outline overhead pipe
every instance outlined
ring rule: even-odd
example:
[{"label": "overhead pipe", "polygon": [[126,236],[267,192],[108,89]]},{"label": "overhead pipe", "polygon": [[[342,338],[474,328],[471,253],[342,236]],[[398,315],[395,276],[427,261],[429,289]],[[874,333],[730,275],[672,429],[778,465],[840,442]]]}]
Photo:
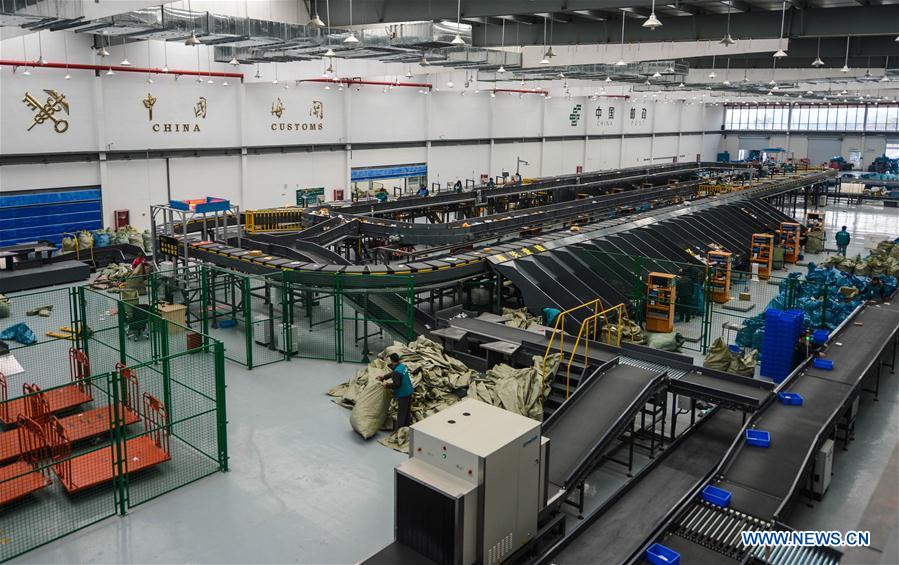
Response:
[{"label": "overhead pipe", "polygon": [[186,76],[198,76],[224,78],[235,78],[244,81],[244,74],[212,71],[206,72],[190,70],[172,70],[164,71],[159,68],[145,68],[129,66],[104,65],[71,63],[61,63],[53,62],[39,63],[35,61],[7,60],[0,60],[0,66],[47,68],[74,70],[107,71],[111,69],[115,72],[128,72],[142,74],[152,74]]},{"label": "overhead pipe", "polygon": [[360,78],[312,78],[308,79],[301,79],[296,82],[300,83],[307,82],[325,83],[329,84],[360,85],[389,86],[400,87],[423,88],[433,89],[433,85],[429,83],[420,83],[400,82],[364,80]]},{"label": "overhead pipe", "polygon": [[492,92],[497,93],[507,93],[530,94],[534,94],[547,95],[548,91],[543,90],[521,89],[493,89]]}]

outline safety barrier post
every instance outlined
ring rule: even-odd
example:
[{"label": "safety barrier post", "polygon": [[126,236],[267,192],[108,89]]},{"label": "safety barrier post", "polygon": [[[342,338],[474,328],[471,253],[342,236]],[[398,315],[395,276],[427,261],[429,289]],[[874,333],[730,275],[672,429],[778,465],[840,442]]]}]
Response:
[{"label": "safety barrier post", "polygon": [[119,360],[122,364],[127,365],[126,344],[127,346],[127,330],[128,324],[125,311],[125,303],[120,301],[116,301],[117,307],[117,329],[119,344]]},{"label": "safety barrier post", "polygon": [[290,294],[289,283],[286,271],[281,271],[280,276],[281,308],[281,325],[283,338],[282,343],[283,345],[284,359],[289,360],[292,355],[293,344],[291,340],[291,330],[293,326],[292,313],[292,308],[290,308]]},{"label": "safety barrier post", "polygon": [[209,298],[209,286],[208,269],[206,265],[201,265],[199,270],[200,288],[200,298],[201,314],[200,319],[203,336],[203,346],[209,346],[209,313],[211,305]]},{"label": "safety barrier post", "polygon": [[245,331],[245,340],[247,369],[250,370],[253,368],[253,335],[254,331],[251,307],[251,299],[250,282],[248,276],[241,276],[239,279],[241,282],[242,302]]},{"label": "safety barrier post", "polygon": [[334,312],[335,342],[336,362],[343,362],[344,346],[343,317],[342,282],[341,273],[337,273],[334,278],[333,292]]},{"label": "safety barrier post", "polygon": [[221,471],[229,471],[228,460],[227,436],[226,389],[224,362],[224,346],[222,342],[216,341],[214,345],[215,381],[215,395],[217,427],[217,441],[219,465]]},{"label": "safety barrier post", "polygon": [[407,342],[414,340],[414,323],[415,297],[414,282],[411,278],[407,284],[407,326],[406,324],[407,332]]},{"label": "safety barrier post", "polygon": [[170,322],[164,319],[155,320],[161,328],[161,332],[162,337],[161,342],[162,375],[163,383],[163,400],[166,412],[168,414],[167,425],[167,433],[172,434],[171,422],[177,418],[173,413],[171,378],[171,368],[169,340],[168,338]]},{"label": "safety barrier post", "polygon": [[127,500],[128,496],[126,483],[127,477],[125,462],[126,455],[125,448],[125,437],[126,433],[121,406],[123,399],[121,384],[122,379],[118,369],[107,373],[107,390],[112,393],[112,401],[110,413],[111,436],[113,456],[113,465],[116,473],[113,479],[113,487],[115,495],[117,508],[120,515],[126,515],[128,505]]},{"label": "safety barrier post", "polygon": [[80,343],[82,351],[89,356],[88,343],[89,342],[88,333],[91,331],[87,323],[86,309],[85,290],[85,286],[78,286],[77,291],[76,306],[78,310],[80,321],[80,325],[76,328],[81,340]]},{"label": "safety barrier post", "polygon": [[711,274],[707,272],[703,286],[703,296],[704,298],[700,341],[702,354],[706,354],[710,345],[711,323],[711,319],[713,312],[714,301],[712,300],[713,290],[712,292]]}]

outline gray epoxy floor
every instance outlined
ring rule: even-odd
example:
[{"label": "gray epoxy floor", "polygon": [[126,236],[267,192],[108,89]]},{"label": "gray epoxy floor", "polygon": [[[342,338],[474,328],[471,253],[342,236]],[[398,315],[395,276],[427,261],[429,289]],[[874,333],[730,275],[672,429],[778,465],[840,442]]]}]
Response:
[{"label": "gray epoxy floor", "polygon": [[324,392],[353,374],[362,365],[296,360],[248,370],[227,361],[230,472],[208,477],[134,509],[124,518],[114,517],[19,557],[18,563],[349,563],[361,560],[393,540],[393,467],[406,457],[376,443],[375,439],[365,442],[349,428],[349,411],[333,404]]}]

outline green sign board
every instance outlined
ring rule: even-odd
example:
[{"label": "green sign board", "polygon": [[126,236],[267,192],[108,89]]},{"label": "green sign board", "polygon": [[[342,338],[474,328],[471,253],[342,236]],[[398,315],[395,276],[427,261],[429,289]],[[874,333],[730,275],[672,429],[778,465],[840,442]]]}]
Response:
[{"label": "green sign board", "polygon": [[296,205],[305,207],[316,204],[318,200],[318,197],[323,197],[325,191],[324,187],[318,187],[314,188],[296,189]]}]

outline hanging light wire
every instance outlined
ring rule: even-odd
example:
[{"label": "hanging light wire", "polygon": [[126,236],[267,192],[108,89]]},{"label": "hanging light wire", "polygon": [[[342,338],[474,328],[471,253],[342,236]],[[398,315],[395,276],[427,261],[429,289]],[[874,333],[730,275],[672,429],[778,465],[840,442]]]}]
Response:
[{"label": "hanging light wire", "polygon": [[782,16],[781,20],[780,33],[778,45],[778,50],[774,53],[773,58],[783,58],[787,56],[786,52],[782,47],[782,43],[784,30],[785,18],[786,4],[786,0],[784,0],[782,4]]},{"label": "hanging light wire", "polygon": [[663,25],[657,17],[654,10],[655,4],[655,0],[652,0],[651,14],[641,26],[653,30]]},{"label": "hanging light wire", "polygon": [[465,41],[461,37],[460,32],[461,28],[460,24],[461,12],[461,0],[457,0],[457,32],[455,36],[451,42],[451,44],[456,45],[465,45]]},{"label": "hanging light wire", "polygon": [[718,42],[726,46],[729,46],[737,42],[731,37],[730,31],[730,27],[731,13],[733,2],[732,0],[728,1],[728,7],[726,25],[726,34],[723,39]]},{"label": "hanging light wire", "polygon": [[850,42],[850,36],[847,36],[845,53],[844,66],[839,70],[844,73],[848,73],[850,69],[849,70],[848,63],[848,58]]},{"label": "hanging light wire", "polygon": [[625,66],[626,64],[623,58],[624,52],[624,36],[625,32],[626,12],[622,9],[622,19],[621,36],[621,40],[620,57],[619,61],[615,63],[615,66]]},{"label": "hanging light wire", "polygon": [[539,64],[544,65],[548,65],[550,61],[549,60],[546,55],[547,39],[547,18],[544,14],[543,31],[543,43],[544,53],[543,57],[539,62]]},{"label": "hanging light wire", "polygon": [[[355,30],[350,30],[350,35],[344,39],[344,43],[353,44],[358,43],[359,41],[355,34]],[[353,5],[353,1],[349,0],[349,25],[352,26],[353,18],[352,13]]]},{"label": "hanging light wire", "polygon": [[503,60],[497,72],[501,74],[505,73],[506,71],[504,67],[505,55],[504,45],[505,25],[505,19],[503,17],[501,27],[501,48]]},{"label": "hanging light wire", "polygon": [[70,80],[71,76],[69,72],[69,64],[67,44],[67,34],[63,33],[64,47],[64,52],[66,67],[66,75],[64,76],[64,80]]}]

